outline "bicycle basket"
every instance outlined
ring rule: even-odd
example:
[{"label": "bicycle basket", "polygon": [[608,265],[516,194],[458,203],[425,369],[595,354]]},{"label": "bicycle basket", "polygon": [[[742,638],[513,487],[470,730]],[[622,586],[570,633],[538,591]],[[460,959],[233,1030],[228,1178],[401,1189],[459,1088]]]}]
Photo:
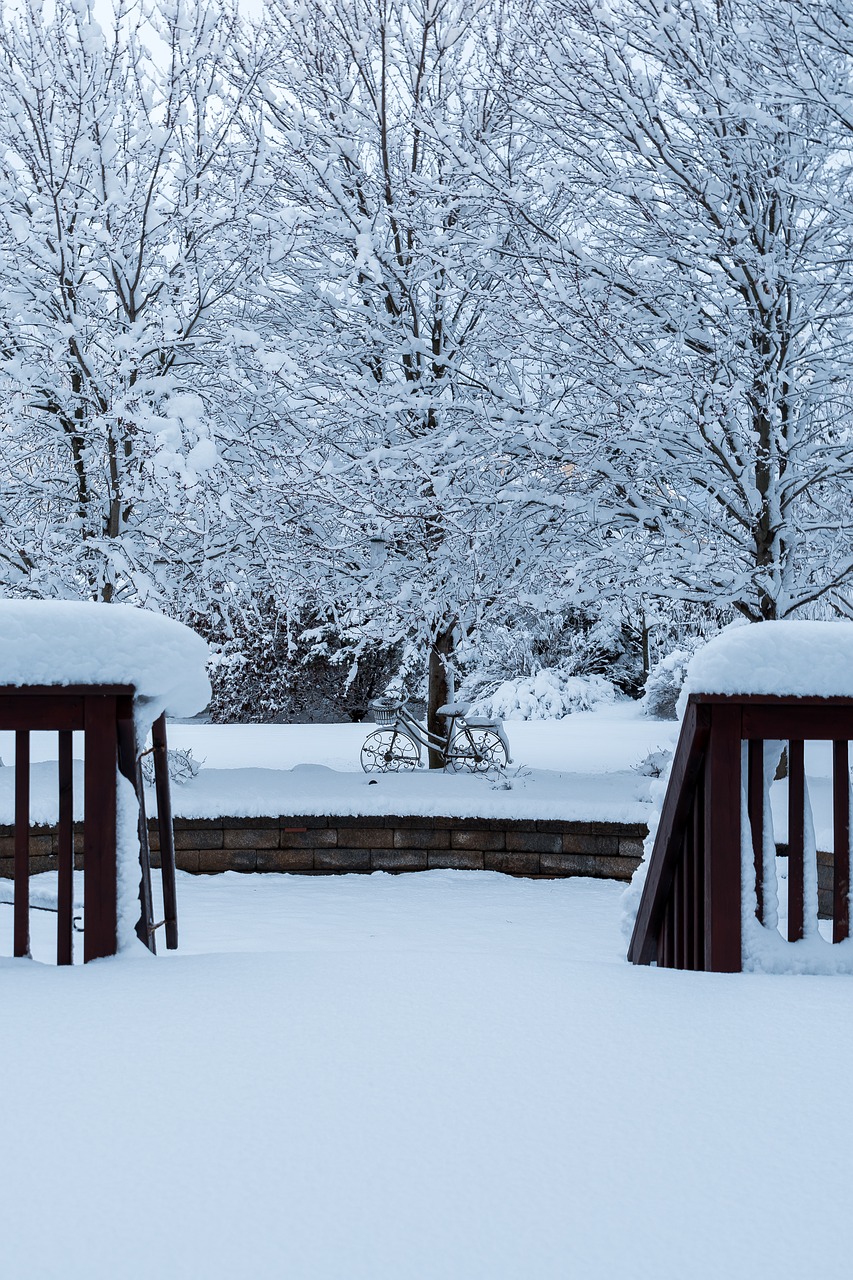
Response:
[{"label": "bicycle basket", "polygon": [[389,698],[379,698],[370,702],[369,707],[374,722],[379,725],[394,725],[402,705],[399,701]]}]

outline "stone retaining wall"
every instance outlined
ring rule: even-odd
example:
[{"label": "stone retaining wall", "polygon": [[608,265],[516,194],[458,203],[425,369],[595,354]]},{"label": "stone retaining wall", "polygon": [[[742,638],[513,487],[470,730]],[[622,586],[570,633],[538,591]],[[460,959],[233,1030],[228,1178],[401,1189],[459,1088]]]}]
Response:
[{"label": "stone retaining wall", "polygon": [[[175,818],[174,825],[177,868],[196,873],[272,871],[314,874],[376,871],[403,872],[439,868],[501,871],[512,875],[559,877],[578,875],[629,880],[639,861],[646,829],[641,825],[520,820],[513,821],[439,817],[323,817],[289,816],[239,819],[226,816],[208,820]],[[55,869],[57,840],[55,828],[34,827],[30,836],[30,863],[32,873]],[[0,878],[13,876],[13,828],[0,826]],[[158,838],[155,822],[149,823],[153,862],[157,865]],[[82,828],[75,828],[76,863],[82,867]]]}]

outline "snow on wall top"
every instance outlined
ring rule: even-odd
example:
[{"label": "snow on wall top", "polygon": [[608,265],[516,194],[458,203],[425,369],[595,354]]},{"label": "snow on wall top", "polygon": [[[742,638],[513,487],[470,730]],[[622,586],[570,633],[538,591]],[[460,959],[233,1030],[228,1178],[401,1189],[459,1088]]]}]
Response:
[{"label": "snow on wall top", "polygon": [[768,622],[732,627],[708,642],[688,663],[682,702],[689,693],[784,695],[806,697],[853,696],[853,621],[789,621]]},{"label": "snow on wall top", "polygon": [[208,646],[197,634],[179,622],[134,606],[71,601],[38,601],[0,600],[0,685],[131,684],[139,696],[155,701],[159,709],[180,716],[190,716],[203,709],[210,697],[210,686],[206,673]]}]

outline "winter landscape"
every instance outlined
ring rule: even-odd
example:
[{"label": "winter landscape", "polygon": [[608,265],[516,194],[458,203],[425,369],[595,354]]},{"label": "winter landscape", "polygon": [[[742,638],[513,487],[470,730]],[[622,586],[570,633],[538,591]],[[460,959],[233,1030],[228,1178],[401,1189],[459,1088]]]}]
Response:
[{"label": "winter landscape", "polygon": [[329,1280],[756,1280],[850,1274],[853,1125],[845,1087],[853,1052],[851,900],[853,687],[853,4],[843,0],[18,0],[0,8],[0,1161],[4,1171],[0,1279]]}]

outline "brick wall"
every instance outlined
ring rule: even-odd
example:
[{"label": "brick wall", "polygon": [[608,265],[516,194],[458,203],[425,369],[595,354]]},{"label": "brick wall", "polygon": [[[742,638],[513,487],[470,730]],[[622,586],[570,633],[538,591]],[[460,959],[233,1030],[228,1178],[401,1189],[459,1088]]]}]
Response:
[{"label": "brick wall", "polygon": [[[233,818],[227,816],[208,820],[174,819],[177,867],[190,872],[269,871],[317,874],[382,870],[396,872],[442,868],[497,871],[524,876],[595,876],[628,880],[640,859],[646,830],[642,825],[444,818],[282,816],[278,818]],[[53,828],[32,828],[29,840],[32,873],[56,868],[56,834]],[[11,827],[0,827],[0,877],[13,875],[13,833]],[[150,830],[155,866],[158,847],[156,824],[151,823]],[[74,834],[78,866],[82,865],[82,835]]]}]

